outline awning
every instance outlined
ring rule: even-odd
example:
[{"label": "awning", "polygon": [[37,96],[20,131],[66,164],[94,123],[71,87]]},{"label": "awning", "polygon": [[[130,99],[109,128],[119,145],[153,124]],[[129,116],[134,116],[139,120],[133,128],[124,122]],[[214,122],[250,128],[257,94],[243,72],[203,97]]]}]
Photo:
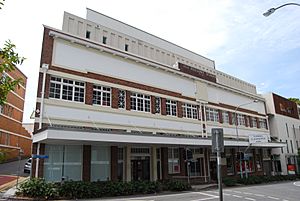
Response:
[{"label": "awning", "polygon": [[[195,136],[177,136],[157,135],[153,134],[133,133],[128,133],[126,132],[122,133],[102,132],[95,130],[83,130],[63,128],[55,128],[50,127],[50,128],[40,131],[33,135],[33,143],[39,143],[80,144],[97,144],[101,143],[122,144],[143,144],[162,145],[191,146],[212,146],[211,138],[202,138]],[[254,147],[279,148],[287,146],[285,143],[269,142],[265,143],[249,144],[249,142],[240,140],[241,141],[225,139],[224,145],[228,147],[238,147],[236,146],[245,147]]]}]

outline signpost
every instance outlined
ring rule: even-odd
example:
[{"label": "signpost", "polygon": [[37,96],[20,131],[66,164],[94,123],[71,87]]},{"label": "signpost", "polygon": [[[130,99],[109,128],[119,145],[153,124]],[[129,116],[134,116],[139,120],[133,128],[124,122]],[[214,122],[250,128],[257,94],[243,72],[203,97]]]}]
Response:
[{"label": "signpost", "polygon": [[219,198],[220,201],[223,201],[222,184],[221,164],[221,153],[224,152],[224,144],[223,133],[223,129],[221,129],[213,128],[211,134],[212,132],[212,151],[213,153],[217,153],[217,160],[218,178]]},{"label": "signpost", "polygon": [[34,159],[46,159],[50,157],[47,155],[39,155],[33,154],[32,157]]}]

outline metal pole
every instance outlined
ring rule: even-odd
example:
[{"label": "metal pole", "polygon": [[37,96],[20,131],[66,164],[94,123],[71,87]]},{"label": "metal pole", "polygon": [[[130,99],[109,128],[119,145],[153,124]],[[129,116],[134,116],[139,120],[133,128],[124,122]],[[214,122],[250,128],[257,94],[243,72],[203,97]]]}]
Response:
[{"label": "metal pole", "polygon": [[19,158],[18,163],[18,167],[17,178],[16,189],[18,189],[19,176],[20,172],[20,167],[21,153],[21,148],[19,148],[19,153],[18,160]]},{"label": "metal pole", "polygon": [[218,169],[217,167],[218,171],[218,180],[219,196],[219,200],[222,201],[223,201],[222,185],[222,180],[221,165],[221,155],[220,150],[217,150],[217,160],[218,166],[217,164]]}]

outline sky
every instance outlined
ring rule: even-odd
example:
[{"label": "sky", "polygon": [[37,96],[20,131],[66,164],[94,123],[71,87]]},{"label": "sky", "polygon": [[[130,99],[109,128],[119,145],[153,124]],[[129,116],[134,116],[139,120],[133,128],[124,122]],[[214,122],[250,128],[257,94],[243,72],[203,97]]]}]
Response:
[{"label": "sky", "polygon": [[[63,20],[63,12],[66,11],[81,17],[85,18],[87,7],[167,40],[211,59],[215,61],[216,69],[241,79],[257,86],[257,93],[273,92],[287,98],[292,97],[300,98],[300,6],[287,6],[280,9],[267,18],[261,15],[270,8],[278,6],[288,2],[283,0],[185,0],[153,0],[149,1],[133,0],[111,0],[107,1],[99,0],[21,0],[5,0],[4,6],[0,11],[1,26],[0,37],[0,47],[3,47],[4,42],[9,39],[17,46],[16,51],[22,56],[27,58],[19,68],[28,77],[27,84],[23,122],[34,122],[29,117],[35,107],[43,32],[43,24],[54,28],[61,29]],[[296,0],[292,2],[300,3],[300,0]]]}]

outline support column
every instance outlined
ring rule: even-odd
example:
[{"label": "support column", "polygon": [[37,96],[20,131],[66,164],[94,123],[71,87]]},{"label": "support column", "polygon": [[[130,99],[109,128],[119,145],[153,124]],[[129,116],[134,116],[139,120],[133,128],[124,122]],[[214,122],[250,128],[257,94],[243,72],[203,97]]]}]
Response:
[{"label": "support column", "polygon": [[118,179],[118,147],[116,146],[111,146],[111,181],[117,181]]},{"label": "support column", "polygon": [[126,173],[126,180],[127,182],[131,181],[131,146],[126,146],[126,163],[125,161],[126,167],[125,166]]},{"label": "support column", "polygon": [[166,147],[162,147],[161,150],[161,157],[162,173],[162,178],[163,180],[167,180],[168,178],[168,148]]},{"label": "support column", "polygon": [[[39,161],[38,176],[39,178],[43,178],[44,172],[44,160],[46,159],[40,159]],[[40,155],[44,155],[45,153],[45,145],[46,144],[42,143],[40,145]]]},{"label": "support column", "polygon": [[151,181],[157,181],[157,157],[156,148],[157,147],[153,146],[151,148],[151,160],[152,158],[151,165],[151,170],[152,174],[151,177]]},{"label": "support column", "polygon": [[186,156],[185,157],[186,153],[186,152],[184,148],[179,148],[180,165],[180,175],[182,176],[186,176],[186,168],[187,164],[185,160]]},{"label": "support column", "polygon": [[82,163],[83,161],[82,174],[82,180],[85,181],[89,181],[91,180],[90,175],[91,177],[91,145],[83,145],[83,159]]}]

